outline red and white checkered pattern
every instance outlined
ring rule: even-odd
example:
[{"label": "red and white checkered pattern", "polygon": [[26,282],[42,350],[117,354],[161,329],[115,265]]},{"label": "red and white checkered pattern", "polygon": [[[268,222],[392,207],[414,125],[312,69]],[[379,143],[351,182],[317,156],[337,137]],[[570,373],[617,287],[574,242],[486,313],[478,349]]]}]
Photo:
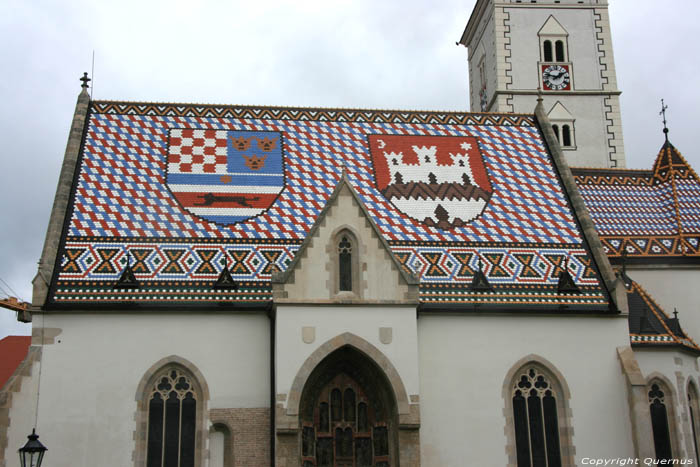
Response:
[{"label": "red and white checkered pattern", "polygon": [[223,174],[227,173],[227,132],[222,130],[208,130],[172,129],[168,157],[168,173],[203,173]]}]

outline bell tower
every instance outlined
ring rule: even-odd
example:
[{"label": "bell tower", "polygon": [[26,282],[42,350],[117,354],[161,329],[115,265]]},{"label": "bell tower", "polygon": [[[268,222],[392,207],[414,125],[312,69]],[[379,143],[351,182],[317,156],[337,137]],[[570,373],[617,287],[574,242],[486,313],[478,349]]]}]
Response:
[{"label": "bell tower", "polygon": [[532,113],[540,90],[554,131],[570,165],[593,167],[625,167],[625,160],[619,99],[606,0],[478,0],[460,40],[468,49],[470,85],[470,108],[471,112]]}]

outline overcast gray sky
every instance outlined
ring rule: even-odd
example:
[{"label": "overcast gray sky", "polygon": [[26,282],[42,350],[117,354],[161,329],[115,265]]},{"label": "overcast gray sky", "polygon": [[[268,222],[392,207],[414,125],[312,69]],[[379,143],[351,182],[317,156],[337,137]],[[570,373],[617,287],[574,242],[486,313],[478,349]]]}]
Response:
[{"label": "overcast gray sky", "polygon": [[[456,46],[468,19],[475,0],[407,1],[390,0],[314,1],[172,1],[124,0],[118,1],[0,1],[0,40],[3,74],[0,84],[0,122],[2,177],[0,188],[0,276],[22,299],[31,300],[31,282],[41,250],[82,73],[90,70],[93,49],[95,53],[94,99],[164,102],[447,110],[468,110],[467,49]],[[695,41],[700,4],[697,0],[611,0],[610,13],[617,74],[621,97],[627,164],[633,168],[649,168],[663,141],[659,113],[661,97],[667,102],[671,141],[699,171],[700,151],[691,141],[699,125],[692,120],[700,108],[700,58]],[[0,309],[0,335],[30,332],[14,325],[12,313]],[[0,281],[0,298],[12,292]]]}]

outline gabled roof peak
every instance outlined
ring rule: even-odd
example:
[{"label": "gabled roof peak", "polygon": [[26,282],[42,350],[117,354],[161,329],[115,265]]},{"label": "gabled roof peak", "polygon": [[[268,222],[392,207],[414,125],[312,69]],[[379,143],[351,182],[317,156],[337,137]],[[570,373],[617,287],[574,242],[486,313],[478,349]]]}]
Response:
[{"label": "gabled roof peak", "polygon": [[655,184],[678,177],[685,178],[689,175],[693,177],[696,181],[700,182],[697,176],[689,164],[678,150],[673,145],[668,139],[666,139],[659,152],[653,166],[652,172]]},{"label": "gabled roof peak", "polygon": [[654,300],[642,286],[630,278],[623,272],[622,277],[628,290],[628,298],[630,306],[629,323],[630,340],[633,345],[679,345],[697,353],[700,349],[693,339],[685,333],[681,327],[676,311],[674,309],[674,317],[670,317]]},{"label": "gabled roof peak", "polygon": [[553,15],[550,15],[541,28],[538,32],[539,35],[568,36],[568,32],[566,30]]}]

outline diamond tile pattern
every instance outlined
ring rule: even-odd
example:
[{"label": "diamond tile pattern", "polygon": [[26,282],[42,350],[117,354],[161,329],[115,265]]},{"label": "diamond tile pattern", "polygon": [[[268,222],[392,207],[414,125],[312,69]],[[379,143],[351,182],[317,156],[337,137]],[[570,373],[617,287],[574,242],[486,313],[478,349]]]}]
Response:
[{"label": "diamond tile pattern", "polygon": [[[512,116],[339,110],[226,108],[169,105],[92,102],[67,229],[56,274],[53,301],[120,300],[236,300],[262,302],[270,299],[270,275],[287,267],[339,181],[344,170],[377,227],[405,268],[421,277],[425,301],[461,301],[482,258],[485,275],[496,288],[501,303],[531,303],[555,306],[562,303],[607,305],[607,299],[539,131],[530,117]],[[477,141],[492,193],[482,213],[474,220],[449,229],[428,226],[400,212],[378,191],[369,144],[369,135],[472,137]],[[209,130],[222,143],[233,132],[269,132],[280,137],[285,185],[274,201],[260,213],[229,224],[210,222],[183,208],[168,187],[168,154],[176,154],[178,147],[168,147],[172,136],[190,130]],[[564,297],[555,290],[563,263],[585,293],[579,297]],[[212,292],[209,285],[227,265],[234,279],[249,287],[235,292]],[[129,262],[143,290],[112,292],[110,286]],[[200,173],[224,174],[223,149],[216,153],[213,160],[202,160]],[[245,186],[250,199],[262,198],[266,190]],[[187,193],[188,185],[179,178],[179,189]],[[488,295],[480,294],[478,303],[489,303]],[[227,189],[212,185],[219,195]],[[206,163],[213,164],[213,172],[204,169]]]}]

